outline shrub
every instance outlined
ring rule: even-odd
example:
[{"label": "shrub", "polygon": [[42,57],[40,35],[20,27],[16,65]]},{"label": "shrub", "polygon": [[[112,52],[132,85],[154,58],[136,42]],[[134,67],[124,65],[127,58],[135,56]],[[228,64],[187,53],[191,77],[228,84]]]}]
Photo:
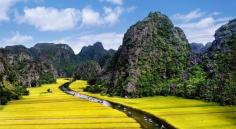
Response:
[{"label": "shrub", "polygon": [[100,85],[89,85],[91,86],[87,86],[84,90],[86,92],[97,93],[101,93],[103,91],[103,87]]},{"label": "shrub", "polygon": [[2,105],[6,105],[8,101],[9,100],[5,97],[4,96],[0,97],[0,104]]}]

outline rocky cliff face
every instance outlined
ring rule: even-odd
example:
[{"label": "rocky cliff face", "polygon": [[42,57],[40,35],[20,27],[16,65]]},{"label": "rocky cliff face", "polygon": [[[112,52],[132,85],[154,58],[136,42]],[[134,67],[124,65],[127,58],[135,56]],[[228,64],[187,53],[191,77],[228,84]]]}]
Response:
[{"label": "rocky cliff face", "polygon": [[228,24],[224,25],[217,30],[215,34],[215,40],[205,46],[201,46],[200,52],[192,50],[183,32],[180,28],[174,27],[170,20],[164,15],[160,13],[151,13],[144,20],[137,23],[129,28],[124,37],[122,46],[119,49],[115,54],[110,63],[98,78],[94,86],[90,86],[86,90],[93,92],[103,92],[112,95],[135,97],[158,95],[173,95],[190,98],[204,99],[204,100],[217,102],[223,105],[226,104],[236,104],[236,20],[232,20]]},{"label": "rocky cliff face", "polygon": [[228,21],[230,22],[226,24],[221,27],[216,31],[215,35],[215,39],[212,44],[212,45],[209,50],[210,51],[215,51],[219,50],[223,52],[225,52],[229,50],[230,50],[230,45],[226,43],[230,41],[228,40],[232,40],[232,38],[235,34],[236,30],[236,19],[230,21]]},{"label": "rocky cliff face", "polygon": [[82,63],[79,64],[76,71],[74,75],[74,79],[83,80],[92,80],[96,79],[96,77],[100,74],[101,70],[101,68],[99,64],[95,61],[89,60],[91,61],[86,61]]},{"label": "rocky cliff face", "polygon": [[55,75],[55,71],[54,67],[50,64],[47,63],[42,60],[34,58],[29,50],[23,46],[19,45],[15,46],[9,46],[4,49],[3,48],[1,53],[2,57],[1,61],[2,60],[1,64],[5,64],[1,66],[5,66],[3,68],[7,69],[7,73],[3,72],[7,75],[5,75],[11,82],[16,81],[21,85],[28,87],[29,86],[37,86],[41,84],[42,83],[47,83],[47,82],[42,76],[51,74],[49,76],[53,79],[50,81],[54,82],[56,77]]},{"label": "rocky cliff face", "polygon": [[52,65],[47,63],[42,60],[34,58],[29,50],[23,46],[19,45],[15,46],[9,46],[4,49],[0,49],[0,104],[6,104],[8,100],[15,99],[19,99],[20,96],[28,94],[27,90],[25,89],[28,87],[34,87],[44,83],[52,83],[56,81],[55,69]]},{"label": "rocky cliff face", "polygon": [[55,67],[58,76],[71,76],[73,75],[77,65],[85,62],[91,60],[98,62],[101,66],[104,66],[114,53],[114,51],[110,50],[109,51],[104,49],[102,43],[98,42],[93,45],[83,47],[81,51],[78,55],[75,54],[71,47],[66,44],[43,43],[41,43],[37,44],[29,50],[33,57],[37,59],[43,60],[43,61],[53,65]]},{"label": "rocky cliff face", "polygon": [[158,12],[150,13],[148,17],[132,26],[129,29],[125,34],[122,45],[112,59],[111,64],[100,78],[100,83],[110,86],[108,88],[108,93],[115,95],[127,96],[134,97],[152,95],[156,94],[159,90],[158,89],[163,87],[162,82],[175,78],[179,78],[186,68],[187,57],[190,49],[188,42],[183,32],[180,28],[174,27],[172,23],[168,17]]},{"label": "rocky cliff face", "polygon": [[83,47],[79,54],[78,53],[77,58],[78,62],[83,62],[81,63],[88,61],[88,60],[92,60],[98,62],[102,67],[105,66],[108,61],[109,60],[110,60],[113,55],[114,55],[115,51],[111,49],[112,50],[108,50],[104,49],[104,48],[101,42],[96,42],[95,44],[88,46]]},{"label": "rocky cliff face", "polygon": [[236,19],[235,19],[224,25],[217,30],[215,34],[215,39],[212,44],[212,45],[209,49],[209,50],[204,56],[204,63],[205,69],[207,73],[207,78],[206,82],[208,82],[206,86],[207,88],[208,86],[208,92],[206,96],[203,96],[213,101],[216,101],[221,103],[222,104],[236,104]]},{"label": "rocky cliff face", "polygon": [[58,76],[71,76],[76,65],[76,58],[73,50],[66,44],[62,44],[44,43],[39,43],[34,46],[35,47],[30,48],[30,51],[34,57],[49,63],[50,64],[51,64],[56,68]]},{"label": "rocky cliff face", "polygon": [[206,45],[204,45],[201,43],[192,43],[190,44],[191,48],[191,50],[193,53],[197,53],[197,54],[206,52],[211,46],[213,44],[211,42],[207,43]]},{"label": "rocky cliff face", "polygon": [[[21,45],[12,46],[8,46],[0,49],[0,104],[5,104],[9,100],[13,99],[17,99],[23,94],[27,93],[26,87],[34,87],[44,83],[50,83],[55,82],[57,76],[72,76],[72,73],[74,73],[77,64],[82,63],[79,65],[78,74],[82,70],[86,71],[79,75],[80,79],[90,79],[98,74],[101,70],[100,65],[93,61],[87,61],[90,60],[101,61],[105,65],[107,62],[108,57],[106,56],[114,51],[108,51],[104,49],[101,43],[98,43],[88,48],[80,54],[84,56],[83,60],[77,60],[77,55],[75,55],[72,49],[68,45],[64,44],[40,43],[29,49]],[[96,71],[90,71],[94,69]]]},{"label": "rocky cliff face", "polygon": [[95,44],[83,47],[81,51],[77,56],[78,65],[74,74],[74,79],[83,79],[87,80],[92,81],[96,80],[96,76],[100,75],[101,71],[102,71],[108,67],[113,56],[114,56],[115,50],[109,49],[111,50],[105,50],[101,42],[96,42]]}]

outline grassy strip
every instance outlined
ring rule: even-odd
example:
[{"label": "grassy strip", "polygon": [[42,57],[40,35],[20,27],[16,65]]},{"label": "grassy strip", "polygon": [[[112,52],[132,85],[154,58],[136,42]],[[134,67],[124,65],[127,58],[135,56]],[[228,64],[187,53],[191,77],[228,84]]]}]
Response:
[{"label": "grassy strip", "polygon": [[[85,100],[79,99],[68,95],[62,92],[58,87],[68,81],[63,79],[58,79],[56,84],[48,84],[41,87],[33,88],[29,88],[30,94],[29,96],[24,96],[23,99],[15,101],[11,101],[8,105],[4,106],[3,110],[0,111],[0,128],[9,129],[19,128],[24,129],[34,129],[41,128],[50,129],[67,128],[90,128],[88,129],[97,128],[140,128],[140,125],[136,121],[131,118],[127,117],[124,113],[120,112],[109,107],[105,107],[101,104],[89,102]],[[47,93],[49,87],[52,93]]]},{"label": "grassy strip", "polygon": [[236,129],[236,106],[220,106],[215,103],[206,102],[198,100],[187,99],[178,97],[170,96],[165,96],[167,97],[162,96],[148,97],[132,99],[129,99],[117,97],[110,97],[98,94],[94,94],[83,92],[83,88],[87,87],[87,82],[85,81],[78,80],[70,85],[70,88],[74,90],[88,95],[107,100],[125,105],[142,110],[143,111],[151,113],[160,118],[165,120],[173,125],[178,128],[185,129],[200,129],[198,128],[205,129]]}]

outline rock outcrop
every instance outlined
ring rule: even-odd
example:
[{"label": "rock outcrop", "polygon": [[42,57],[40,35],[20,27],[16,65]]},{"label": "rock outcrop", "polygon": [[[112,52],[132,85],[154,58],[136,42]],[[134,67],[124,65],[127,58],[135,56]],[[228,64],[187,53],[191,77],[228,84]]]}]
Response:
[{"label": "rock outcrop", "polygon": [[[29,49],[21,45],[18,45],[14,46],[8,46],[4,49],[1,50],[2,59],[1,60],[2,68],[5,69],[7,68],[7,70],[3,72],[5,76],[9,78],[9,80],[13,80],[10,82],[16,81],[21,85],[27,87],[40,85],[42,83],[55,82],[56,76],[54,67],[50,64],[39,59],[35,59],[32,55],[32,54],[29,50]],[[50,78],[46,79],[42,79],[42,77],[50,74]],[[52,78],[51,80],[49,79]]]},{"label": "rock outcrop", "polygon": [[236,104],[236,20],[233,20],[218,29],[215,34],[215,40],[205,46],[200,46],[196,52],[192,50],[183,32],[180,28],[174,27],[168,17],[160,13],[151,13],[144,20],[137,23],[129,28],[124,37],[122,45],[115,54],[109,64],[97,79],[96,84],[86,89],[87,91],[96,92],[101,92],[113,95],[132,97],[137,97],[157,95],[172,95],[190,98],[202,99],[208,101],[212,101],[217,102],[223,105],[228,104]]},{"label": "rock outcrop", "polygon": [[210,42],[209,42],[205,45],[204,45],[201,43],[192,43],[190,44],[191,48],[191,51],[194,53],[200,54],[205,52],[211,47],[212,43]]},{"label": "rock outcrop", "polygon": [[142,21],[137,22],[135,25],[131,26],[124,36],[123,43],[114,56],[110,64],[111,64],[100,78],[98,82],[109,86],[107,93],[114,95],[126,96],[135,97],[153,95],[157,94],[162,87],[161,82],[174,78],[178,77],[183,73],[186,68],[186,63],[187,58],[190,48],[187,40],[183,31],[179,28],[174,26],[168,17],[158,12],[154,12],[156,13],[151,13]]},{"label": "rock outcrop", "polygon": [[224,25],[217,30],[215,34],[215,39],[212,44],[212,45],[209,49],[209,50],[204,56],[204,63],[205,69],[207,73],[206,86],[207,88],[206,93],[203,93],[204,97],[208,99],[209,100],[219,102],[222,104],[236,104],[236,19],[235,19]]},{"label": "rock outcrop", "polygon": [[71,47],[70,47],[66,44],[62,44],[44,43],[39,43],[34,46],[35,47],[30,48],[30,51],[34,57],[49,63],[53,65],[57,71],[58,76],[63,76],[61,77],[70,76],[74,73],[73,72],[77,64],[76,60],[76,56],[74,53],[74,52]]},{"label": "rock outcrop", "polygon": [[98,75],[100,74],[101,70],[101,68],[99,64],[95,61],[91,61],[93,60],[89,61],[86,61],[78,65],[77,69],[74,75],[74,79],[83,80],[95,80]]},{"label": "rock outcrop", "polygon": [[[108,51],[104,49],[101,43],[97,43],[93,46],[89,47],[87,50],[82,52],[85,55],[90,55],[88,56],[84,56],[83,60],[77,60],[77,56],[74,52],[68,45],[64,44],[40,43],[29,49],[21,45],[9,46],[0,49],[0,104],[5,104],[9,100],[14,99],[18,99],[22,95],[27,93],[26,88],[38,86],[45,83],[51,83],[56,81],[56,76],[72,76],[75,70],[77,65],[80,64],[77,71],[80,75],[76,74],[79,79],[94,79],[97,74],[100,73],[101,69],[99,64],[94,61],[100,61],[105,66],[107,62],[111,57],[113,51],[111,50]],[[93,61],[87,61],[89,60],[95,60]],[[92,51],[90,50],[92,47]]]},{"label": "rock outcrop", "polygon": [[29,50],[31,54],[32,54],[34,58],[42,60],[51,64],[55,67],[58,76],[65,77],[71,76],[73,75],[77,65],[85,62],[91,60],[98,62],[102,67],[105,66],[108,61],[112,57],[115,52],[114,50],[105,50],[101,42],[98,42],[93,45],[91,45],[83,47],[79,54],[75,54],[71,47],[66,44],[43,43],[41,43],[37,44]]},{"label": "rock outcrop", "polygon": [[44,83],[52,83],[56,81],[56,76],[54,67],[50,64],[39,59],[35,59],[32,55],[32,54],[29,50],[29,49],[21,45],[17,45],[15,46],[9,46],[3,49],[1,47],[0,52],[0,104],[6,104],[8,100],[14,99],[18,99],[21,97],[20,96],[28,94],[27,90],[25,89],[28,87],[33,87],[38,86]]},{"label": "rock outcrop", "polygon": [[115,52],[116,51],[111,49],[109,50],[104,49],[104,48],[101,42],[96,42],[95,44],[83,47],[80,52],[77,56],[78,63],[80,63],[81,61],[81,63],[91,60],[98,62],[102,68],[103,67],[107,65],[106,64],[111,58],[114,54]]}]

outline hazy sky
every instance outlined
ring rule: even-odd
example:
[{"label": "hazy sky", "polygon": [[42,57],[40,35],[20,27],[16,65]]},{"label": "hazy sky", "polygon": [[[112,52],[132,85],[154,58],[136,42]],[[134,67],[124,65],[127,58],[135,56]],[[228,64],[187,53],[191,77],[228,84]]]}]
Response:
[{"label": "hazy sky", "polygon": [[215,30],[230,20],[236,17],[235,8],[236,10],[236,0],[0,0],[0,48],[9,45],[23,44],[27,47],[30,47],[39,42],[44,42],[65,43],[70,45],[77,54],[79,52],[82,46],[86,46],[92,44],[97,41],[101,41],[106,49],[117,49],[122,42],[123,35],[130,26],[147,16],[149,12],[159,11],[169,16],[175,25],[181,27],[187,36],[189,42],[195,42],[206,43],[212,41]]}]

